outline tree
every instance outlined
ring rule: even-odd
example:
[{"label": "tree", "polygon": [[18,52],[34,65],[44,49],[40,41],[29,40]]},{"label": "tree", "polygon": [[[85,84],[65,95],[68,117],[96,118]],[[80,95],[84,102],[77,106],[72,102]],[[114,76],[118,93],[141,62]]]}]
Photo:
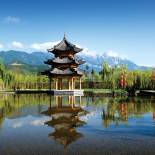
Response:
[{"label": "tree", "polygon": [[108,64],[109,63],[104,62],[103,64],[102,77],[103,81],[106,81],[108,78],[110,74],[110,68]]}]

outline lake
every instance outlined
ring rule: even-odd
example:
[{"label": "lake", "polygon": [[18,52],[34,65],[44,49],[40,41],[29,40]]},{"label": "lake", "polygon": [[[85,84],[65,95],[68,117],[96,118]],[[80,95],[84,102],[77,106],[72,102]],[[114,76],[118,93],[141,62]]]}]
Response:
[{"label": "lake", "polygon": [[155,155],[155,98],[126,98],[126,99],[102,97],[89,97],[57,96],[53,96],[42,94],[12,95],[14,94],[0,94],[0,155],[59,155],[63,154],[70,155],[85,155],[89,154],[96,155],[104,154],[109,155]]}]

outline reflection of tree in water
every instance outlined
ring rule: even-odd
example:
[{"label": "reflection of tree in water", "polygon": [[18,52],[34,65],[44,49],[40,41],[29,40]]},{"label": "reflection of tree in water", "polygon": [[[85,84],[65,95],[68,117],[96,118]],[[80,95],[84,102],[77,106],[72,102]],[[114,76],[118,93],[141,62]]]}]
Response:
[{"label": "reflection of tree in water", "polygon": [[[32,110],[33,111],[28,111],[24,113],[22,112],[22,108],[27,107],[27,106],[30,107],[36,105],[38,106],[38,113],[39,115],[41,110],[42,111],[41,105],[46,104],[48,100],[47,95],[39,94],[32,94],[34,95],[29,94],[21,95],[23,94],[18,95],[14,94],[1,94],[0,97],[0,127],[1,127],[6,117],[7,118],[15,118],[20,117],[26,115],[28,114],[26,113],[32,113],[33,115],[34,111]],[[40,98],[39,100],[38,102],[38,98]]]},{"label": "reflection of tree in water", "polygon": [[42,112],[42,114],[49,116],[50,116],[53,118],[49,121],[45,122],[45,124],[54,128],[55,130],[54,132],[49,134],[49,137],[53,138],[59,143],[64,145],[64,147],[68,146],[71,143],[77,140],[82,137],[83,137],[83,134],[76,131],[76,128],[85,124],[85,122],[80,120],[80,116],[82,115],[86,115],[88,113],[79,106],[75,106],[75,96],[69,96],[68,99],[68,104],[66,105],[63,104],[63,97],[59,96],[55,96],[56,104],[55,106],[51,106],[51,103],[47,110]]},{"label": "reflection of tree in water", "polygon": [[155,119],[155,107],[154,100],[150,100],[142,98],[130,98],[126,100],[109,100],[109,102],[106,109],[103,109],[102,115],[103,123],[104,127],[108,127],[111,124],[116,123],[114,124],[119,125],[120,123],[124,123],[126,124],[128,123],[128,119],[132,117],[141,117],[146,113],[152,112],[153,114],[153,119]]},{"label": "reflection of tree in water", "polygon": [[11,104],[11,101],[6,97],[8,96],[2,96],[0,104],[0,127],[1,127],[3,122],[5,118],[6,117],[7,117],[11,116],[14,110],[15,110],[15,106]]}]

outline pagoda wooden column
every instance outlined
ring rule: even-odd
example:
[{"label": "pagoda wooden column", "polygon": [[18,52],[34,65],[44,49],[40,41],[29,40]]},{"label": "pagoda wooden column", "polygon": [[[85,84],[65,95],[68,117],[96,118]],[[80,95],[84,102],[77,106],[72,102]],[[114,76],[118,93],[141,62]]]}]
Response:
[{"label": "pagoda wooden column", "polygon": [[72,85],[74,91],[75,87],[75,78],[73,78],[73,87]]},{"label": "pagoda wooden column", "polygon": [[59,108],[62,107],[62,96],[58,96],[58,106]]},{"label": "pagoda wooden column", "polygon": [[62,107],[62,96],[55,96],[55,100],[57,107],[57,109]]},{"label": "pagoda wooden column", "polygon": [[60,81],[58,77],[58,91],[60,88]]},{"label": "pagoda wooden column", "polygon": [[71,81],[72,87],[72,91],[74,88],[74,81],[72,77],[72,83]]},{"label": "pagoda wooden column", "polygon": [[80,90],[81,88],[81,76],[80,78]]},{"label": "pagoda wooden column", "polygon": [[55,79],[55,88],[57,91],[58,87],[58,81],[59,80]]},{"label": "pagoda wooden column", "polygon": [[58,96],[55,96],[55,102],[57,106],[55,107],[58,108]]},{"label": "pagoda wooden column", "polygon": [[52,106],[51,105],[52,99],[51,98],[51,94],[50,96],[50,100],[49,105],[50,109]]},{"label": "pagoda wooden column", "polygon": [[81,95],[80,98],[80,105],[81,107],[82,100]]},{"label": "pagoda wooden column", "polygon": [[68,102],[70,106],[71,103],[71,96],[68,96]]},{"label": "pagoda wooden column", "polygon": [[62,90],[62,78],[58,78],[58,90]]},{"label": "pagoda wooden column", "polygon": [[75,107],[75,96],[73,96],[73,107]]},{"label": "pagoda wooden column", "polygon": [[63,88],[62,82],[62,78],[60,78],[60,90],[64,89]]},{"label": "pagoda wooden column", "polygon": [[58,90],[62,89],[61,88],[61,80],[62,79],[58,78]]},{"label": "pagoda wooden column", "polygon": [[68,82],[69,86],[69,90],[71,90],[71,79],[69,79]]},{"label": "pagoda wooden column", "polygon": [[50,85],[49,88],[51,91],[51,77],[49,75],[49,81]]},{"label": "pagoda wooden column", "polygon": [[71,96],[71,104],[73,110],[75,106],[75,96]]}]

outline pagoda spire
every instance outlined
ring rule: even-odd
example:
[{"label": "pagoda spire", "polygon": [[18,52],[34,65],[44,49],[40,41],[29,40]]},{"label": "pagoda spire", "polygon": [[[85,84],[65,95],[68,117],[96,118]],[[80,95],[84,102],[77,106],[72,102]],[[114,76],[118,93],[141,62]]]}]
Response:
[{"label": "pagoda spire", "polygon": [[64,38],[62,39],[66,40],[66,32],[64,32]]}]

